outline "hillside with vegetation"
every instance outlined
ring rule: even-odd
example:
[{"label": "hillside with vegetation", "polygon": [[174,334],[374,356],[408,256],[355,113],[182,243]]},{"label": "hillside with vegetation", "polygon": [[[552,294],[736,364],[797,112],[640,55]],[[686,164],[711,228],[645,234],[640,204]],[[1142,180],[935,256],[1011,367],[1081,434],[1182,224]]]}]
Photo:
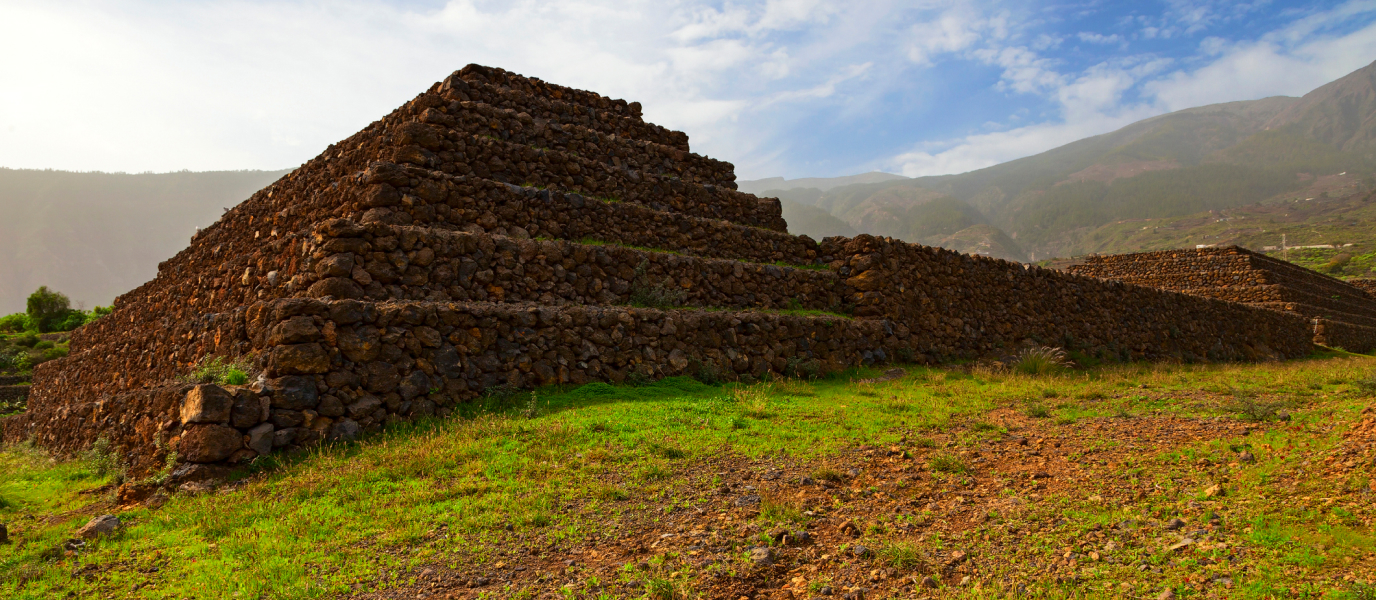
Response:
[{"label": "hillside with vegetation", "polygon": [[23,310],[27,293],[41,285],[64,290],[78,306],[104,305],[155,276],[157,264],[186,247],[196,228],[211,225],[222,213],[287,172],[279,171],[180,172],[155,174],[85,173],[45,170],[16,170],[0,168],[0,255],[0,314]]},{"label": "hillside with vegetation", "polygon": [[[1199,107],[1150,118],[1114,132],[1078,141],[1048,152],[964,174],[841,185],[793,201],[815,205],[860,231],[928,244],[953,243],[952,249],[987,248],[983,253],[1018,260],[1179,247],[1190,239],[1219,239],[1217,231],[1181,231],[1183,223],[1223,211],[1266,212],[1275,206],[1364,194],[1376,188],[1376,154],[1372,154],[1372,123],[1376,123],[1376,67],[1375,63],[1299,98],[1277,97]],[[1178,236],[1123,236],[1119,230],[1130,223],[1152,228],[1159,220],[1171,220]],[[1357,222],[1345,243],[1376,242],[1376,223],[1355,212],[1348,220]],[[1281,227],[1247,235],[1249,247],[1282,246]],[[1290,222],[1298,234],[1306,221]]]}]

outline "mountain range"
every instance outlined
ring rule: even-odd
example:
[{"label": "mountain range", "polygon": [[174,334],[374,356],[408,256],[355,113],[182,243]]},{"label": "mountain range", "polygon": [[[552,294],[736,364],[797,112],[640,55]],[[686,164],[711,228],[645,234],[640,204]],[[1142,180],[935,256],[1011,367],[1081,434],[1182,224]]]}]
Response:
[{"label": "mountain range", "polygon": [[[795,231],[816,236],[831,231],[851,230],[1023,261],[1096,252],[1158,249],[1150,240],[1137,240],[1138,247],[1104,247],[1102,229],[1134,221],[1188,216],[1258,204],[1353,195],[1376,187],[1376,67],[1376,62],[1300,97],[1274,97],[1191,108],[1146,119],[1110,133],[1074,142],[1047,152],[963,174],[916,178],[876,177],[875,173],[834,180],[762,180],[739,182],[743,190],[780,198],[787,210],[799,215]],[[1273,244],[1282,244],[1278,231]]]}]

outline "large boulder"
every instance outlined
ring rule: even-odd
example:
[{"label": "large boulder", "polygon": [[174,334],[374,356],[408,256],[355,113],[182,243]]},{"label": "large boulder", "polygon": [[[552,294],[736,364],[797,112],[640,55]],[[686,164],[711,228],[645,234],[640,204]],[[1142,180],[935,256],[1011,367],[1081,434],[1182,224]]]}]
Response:
[{"label": "large boulder", "polygon": [[186,424],[197,423],[224,423],[229,421],[234,403],[234,397],[227,391],[219,386],[210,384],[202,384],[191,389],[186,395],[181,408],[181,421]]},{"label": "large boulder", "polygon": [[236,451],[243,447],[243,434],[236,429],[218,424],[194,424],[186,427],[179,440],[177,450],[182,458],[191,463],[209,463],[222,461],[228,458]]}]

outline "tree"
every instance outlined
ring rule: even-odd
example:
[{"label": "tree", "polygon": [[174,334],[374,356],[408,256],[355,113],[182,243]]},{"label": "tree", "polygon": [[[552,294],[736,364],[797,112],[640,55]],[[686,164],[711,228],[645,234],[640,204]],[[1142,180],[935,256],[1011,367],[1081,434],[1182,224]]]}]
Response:
[{"label": "tree", "polygon": [[69,298],[60,292],[49,290],[46,286],[42,286],[27,298],[27,313],[40,332],[48,332],[54,330],[60,323],[66,319],[71,311]]}]

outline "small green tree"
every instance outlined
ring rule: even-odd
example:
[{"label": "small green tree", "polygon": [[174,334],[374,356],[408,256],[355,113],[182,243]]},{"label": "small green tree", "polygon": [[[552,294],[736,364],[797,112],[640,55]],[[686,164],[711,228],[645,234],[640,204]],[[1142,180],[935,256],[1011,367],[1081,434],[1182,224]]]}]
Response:
[{"label": "small green tree", "polygon": [[49,290],[46,286],[42,286],[27,298],[27,313],[32,323],[36,324],[39,331],[44,332],[52,331],[60,325],[62,321],[66,320],[71,311],[69,298],[60,292]]}]

